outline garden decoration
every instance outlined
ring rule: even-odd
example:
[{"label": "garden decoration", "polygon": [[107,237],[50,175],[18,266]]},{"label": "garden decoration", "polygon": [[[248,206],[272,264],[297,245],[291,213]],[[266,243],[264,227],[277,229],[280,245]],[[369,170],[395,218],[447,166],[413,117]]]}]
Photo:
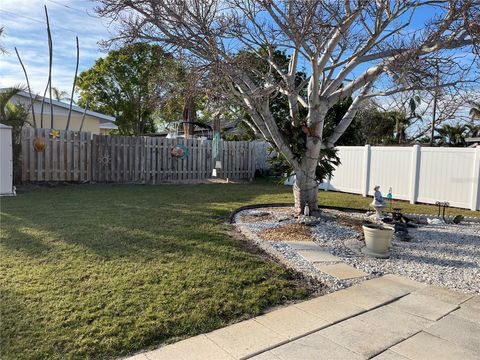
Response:
[{"label": "garden decoration", "polygon": [[181,144],[176,144],[171,150],[171,155],[176,158],[180,159],[184,159],[189,156],[189,150],[185,145]]},{"label": "garden decoration", "polygon": [[[434,204],[438,206],[438,217],[440,217],[441,212],[442,214],[442,218],[445,223],[445,212],[447,207],[449,207],[449,202],[442,202],[438,201]],[[442,212],[441,210],[442,208]]]},{"label": "garden decoration", "polygon": [[374,187],[374,198],[373,202],[369,205],[374,209],[376,213],[373,215],[376,220],[381,220],[383,217],[382,210],[387,206],[385,201],[380,191],[380,185],[379,187],[378,185]]},{"label": "garden decoration", "polygon": [[[60,134],[58,130],[54,130],[54,120],[52,96],[52,77],[53,55],[53,44],[51,31],[47,7],[45,4],[44,7],[48,44],[49,63],[48,64],[48,75],[47,82],[42,99],[40,113],[40,128],[44,127],[43,117],[44,111],[45,100],[47,96],[47,92],[49,93],[50,115],[50,129],[52,129],[49,136],[53,139],[58,138]],[[76,41],[76,62],[75,73],[72,88],[65,130],[69,131],[75,88],[79,65],[79,41],[78,37],[75,37]],[[37,125],[34,108],[34,98],[32,95],[28,74],[20,56],[19,50],[15,47],[15,52],[23,71],[26,81],[29,94],[32,114],[32,124],[35,130],[37,129]],[[46,142],[44,138],[38,137],[34,139],[33,144],[35,151],[40,152],[44,151],[46,147]],[[82,120],[82,127],[83,125],[83,118]]]},{"label": "garden decoration", "polygon": [[395,230],[393,227],[384,225],[376,224],[366,224],[362,226],[365,238],[365,247],[360,250],[366,255],[378,258],[387,258],[390,256],[389,249],[391,245],[391,241]]},{"label": "garden decoration", "polygon": [[212,175],[213,177],[217,177],[217,170],[222,168],[222,164],[220,160],[221,146],[220,120],[221,119],[217,118],[214,121],[213,131],[212,150],[212,155],[215,166],[212,170]]},{"label": "garden decoration", "polygon": [[33,144],[34,150],[37,152],[42,152],[45,150],[46,146],[46,142],[44,138],[42,137],[38,137],[34,139]]},{"label": "garden decoration", "polygon": [[387,193],[387,198],[389,201],[390,209],[390,213],[392,213],[392,203],[393,199],[392,188],[391,186],[389,189],[388,195]]},{"label": "garden decoration", "polygon": [[55,139],[60,137],[60,131],[58,130],[51,130],[50,134],[49,134],[52,139]]},{"label": "garden decoration", "polygon": [[106,155],[99,156],[98,160],[97,160],[100,165],[102,165],[106,166],[110,164],[111,160],[111,158],[109,154],[104,154]]}]

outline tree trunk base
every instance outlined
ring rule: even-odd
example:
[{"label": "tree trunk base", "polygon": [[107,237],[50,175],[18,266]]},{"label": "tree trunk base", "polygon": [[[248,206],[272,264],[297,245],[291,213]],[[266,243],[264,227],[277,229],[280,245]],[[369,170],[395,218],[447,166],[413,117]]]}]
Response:
[{"label": "tree trunk base", "polygon": [[298,214],[304,214],[305,210],[305,206],[308,204],[310,214],[313,215],[318,209],[318,183],[313,179],[309,179],[304,176],[297,174],[296,176],[296,180],[293,186],[293,190],[295,203],[295,212]]}]

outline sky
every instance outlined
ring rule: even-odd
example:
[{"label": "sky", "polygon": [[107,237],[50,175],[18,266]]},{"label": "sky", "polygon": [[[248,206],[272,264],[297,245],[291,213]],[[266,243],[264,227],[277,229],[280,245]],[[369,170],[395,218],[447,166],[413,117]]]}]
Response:
[{"label": "sky", "polygon": [[53,41],[53,54],[52,85],[70,94],[75,71],[76,55],[75,35],[79,37],[80,49],[80,58],[79,73],[91,67],[98,58],[107,55],[97,43],[104,39],[108,39],[113,31],[107,21],[96,16],[94,10],[95,3],[89,0],[0,0],[0,25],[5,27],[4,34],[0,41],[9,53],[0,56],[0,88],[26,83],[21,67],[15,53],[14,47],[17,47],[28,74],[33,92],[43,94],[48,78],[48,47],[44,5],[48,8]]},{"label": "sky", "polygon": [[[53,39],[53,86],[70,94],[74,76],[76,56],[75,45],[75,36],[79,36],[80,48],[80,60],[79,73],[90,68],[98,58],[106,56],[106,52],[100,48],[98,42],[105,39],[109,39],[115,32],[114,26],[109,24],[108,20],[97,17],[94,11],[95,1],[87,0],[0,0],[0,26],[5,26],[4,34],[0,41],[9,53],[0,55],[0,88],[26,83],[20,64],[15,54],[14,47],[18,49],[27,70],[33,92],[43,94],[47,82],[48,68],[48,49],[44,5],[48,7],[49,16]],[[426,18],[432,16],[425,9],[415,15],[411,25],[412,29],[421,28]],[[358,72],[366,70],[359,67]]]}]

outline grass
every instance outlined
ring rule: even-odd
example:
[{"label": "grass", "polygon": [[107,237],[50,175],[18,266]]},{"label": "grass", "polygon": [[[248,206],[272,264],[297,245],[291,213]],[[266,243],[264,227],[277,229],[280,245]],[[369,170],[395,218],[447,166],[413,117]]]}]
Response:
[{"label": "grass", "polygon": [[[248,250],[241,242],[230,237],[225,221],[230,211],[240,206],[255,203],[292,201],[291,189],[260,181],[252,184],[135,186],[107,185],[88,185],[44,188],[1,200],[0,287],[0,354],[2,359],[112,358],[166,342],[212,330],[254,315],[273,305],[306,297],[311,289],[282,267]],[[366,208],[371,200],[347,194],[321,192],[321,204]],[[408,211],[436,213],[436,208],[431,206],[413,206],[402,202],[401,207]],[[473,212],[455,210],[455,213],[473,214]]]}]

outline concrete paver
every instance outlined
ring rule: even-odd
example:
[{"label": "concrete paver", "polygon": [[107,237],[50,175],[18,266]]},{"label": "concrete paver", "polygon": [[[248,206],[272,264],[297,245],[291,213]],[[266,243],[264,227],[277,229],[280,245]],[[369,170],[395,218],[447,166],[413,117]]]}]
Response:
[{"label": "concrete paver", "polygon": [[326,265],[314,264],[319,270],[332,276],[342,280],[355,278],[368,276],[368,274],[344,263],[337,263],[339,264]]},{"label": "concrete paver", "polygon": [[351,287],[344,290],[338,291],[330,295],[331,299],[339,301],[349,302],[357,306],[368,310],[385,304],[397,299],[398,297],[389,294],[378,288],[374,289],[364,285],[367,281],[356,286]]},{"label": "concrete paver", "polygon": [[205,334],[208,338],[235,358],[242,358],[248,355],[251,355],[285,342],[289,339],[285,336],[279,335],[256,321],[251,319]]},{"label": "concrete paver", "polygon": [[250,359],[261,360],[281,360],[280,358],[275,355],[270,351],[266,351],[268,352],[265,352],[250,358]]},{"label": "concrete paver", "polygon": [[395,297],[400,297],[408,294],[414,291],[425,287],[425,284],[420,283],[409,279],[400,277],[395,275],[388,274],[384,276],[377,278],[369,280],[361,284],[363,286],[369,289],[374,290],[379,290],[383,292],[387,293]]},{"label": "concrete paver", "polygon": [[403,338],[407,338],[411,336],[434,323],[427,319],[406,313],[398,310],[387,305],[362,314],[355,318],[377,328],[387,330],[392,332]]},{"label": "concrete paver", "polygon": [[274,332],[291,339],[319,329],[329,324],[328,322],[312,314],[293,306],[288,307],[273,311],[264,315],[254,318],[258,322]]},{"label": "concrete paver", "polygon": [[148,360],[201,360],[205,359],[214,360],[224,360],[235,359],[204,335],[199,335],[156,350],[144,354]]},{"label": "concrete paver", "polygon": [[463,348],[450,342],[425,332],[420,332],[412,337],[392,347],[391,350],[412,360],[452,360],[456,359],[461,360],[478,360],[478,353],[473,352],[468,349]]},{"label": "concrete paver", "polygon": [[390,350],[387,350],[382,353],[372,358],[371,360],[409,360],[408,358],[401,355]]},{"label": "concrete paver", "polygon": [[296,250],[321,250],[321,247],[316,243],[312,241],[285,241],[284,243]]},{"label": "concrete paver", "polygon": [[348,349],[367,358],[373,357],[387,349],[391,346],[403,340],[401,336],[394,332],[383,328],[378,328],[370,325],[356,318],[352,318],[329,327],[317,333]]},{"label": "concrete paver", "polygon": [[456,303],[451,301],[447,302],[436,298],[415,292],[406,296],[391,304],[391,306],[399,310],[431,320],[437,320],[441,318],[459,307]]},{"label": "concrete paver", "polygon": [[434,323],[424,331],[463,347],[468,348],[474,351],[478,351],[480,356],[480,326],[479,324],[451,314]]},{"label": "concrete paver", "polygon": [[327,295],[320,297],[294,305],[295,307],[312,314],[326,321],[330,324],[340,321],[365,311],[366,310],[347,302],[339,301],[330,297],[330,295]]},{"label": "concrete paver", "polygon": [[473,297],[473,295],[463,293],[452,290],[446,288],[433,285],[429,285],[415,292],[419,295],[423,295],[440,300],[444,302],[456,305],[459,305],[464,302]]},{"label": "concrete paver", "polygon": [[299,250],[296,252],[307,260],[314,263],[321,262],[337,262],[341,261],[341,259],[333,255],[327,251],[323,250],[319,247],[318,246],[318,250]]},{"label": "concrete paver", "polygon": [[362,356],[351,351],[342,346],[335,343],[322,336],[318,332],[271,350],[272,353],[282,360],[319,360],[323,359],[334,360],[343,360],[347,359],[352,360],[359,360],[364,358]]}]

